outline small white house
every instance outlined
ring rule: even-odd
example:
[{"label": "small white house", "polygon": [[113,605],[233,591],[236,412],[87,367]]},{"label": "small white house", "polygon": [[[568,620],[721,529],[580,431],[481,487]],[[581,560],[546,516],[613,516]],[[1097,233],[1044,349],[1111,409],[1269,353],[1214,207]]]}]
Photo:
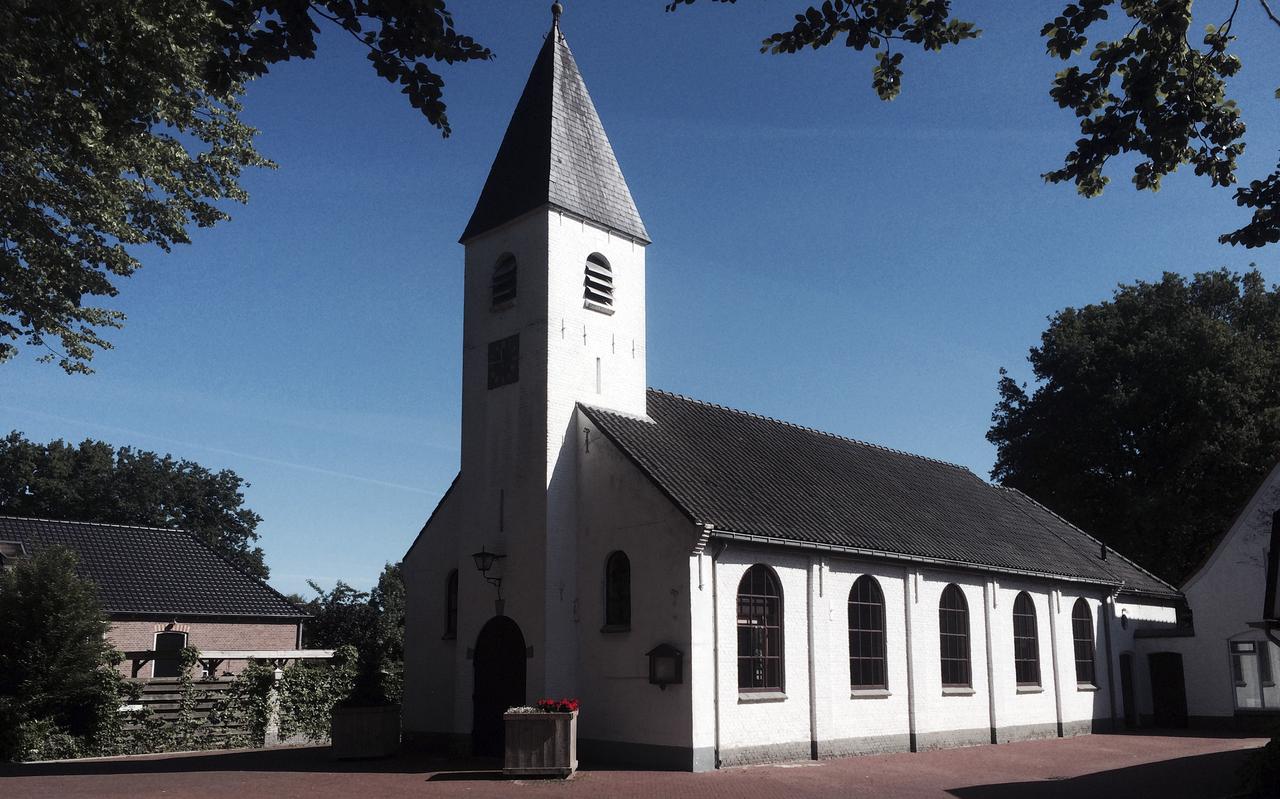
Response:
[{"label": "small white house", "polygon": [[1275,677],[1280,670],[1280,648],[1270,641],[1263,618],[1276,616],[1264,610],[1268,557],[1274,520],[1280,509],[1280,465],[1271,471],[1202,564],[1181,587],[1193,614],[1193,622],[1176,629],[1138,630],[1135,650],[1148,669],[1152,690],[1137,692],[1140,720],[1154,719],[1157,724],[1247,728],[1273,726],[1280,712],[1280,688]]},{"label": "small white house", "polygon": [[961,467],[646,388],[645,253],[650,240],[564,37],[555,24],[538,56],[466,230],[461,471],[404,558],[407,601],[404,725],[406,737],[480,753],[501,751],[503,709],[548,697],[580,698],[580,759],[697,770],[744,763],[999,742],[1108,729],[1124,712],[1115,669],[1119,652],[1133,650],[1132,629],[1119,615],[1173,623],[1180,593],[1017,491],[993,486]]}]

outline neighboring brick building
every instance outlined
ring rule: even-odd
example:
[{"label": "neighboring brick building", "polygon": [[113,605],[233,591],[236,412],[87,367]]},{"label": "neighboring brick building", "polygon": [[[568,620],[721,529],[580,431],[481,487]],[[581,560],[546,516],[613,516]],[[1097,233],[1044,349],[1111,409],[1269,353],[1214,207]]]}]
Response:
[{"label": "neighboring brick building", "polygon": [[556,24],[538,56],[462,240],[465,250],[461,471],[404,558],[406,592],[404,734],[480,751],[501,751],[502,710],[543,697],[581,698],[578,751],[585,762],[630,762],[697,770],[771,760],[938,747],[1082,733],[1110,724],[1124,712],[1115,670],[1118,652],[1133,649],[1131,619],[1172,625],[1181,594],[1019,492],[991,485],[965,468],[646,388],[645,261],[648,235],[566,42]]},{"label": "neighboring brick building", "polygon": [[[250,576],[184,530],[0,516],[0,543],[29,556],[50,545],[62,545],[78,554],[80,575],[96,583],[100,599],[111,625],[106,638],[121,651],[175,651],[188,645],[203,650],[293,650],[300,647],[302,622],[306,615],[260,579]],[[143,666],[137,677],[175,676],[173,659],[162,657]],[[124,674],[131,675],[132,665],[128,660],[119,666]],[[233,671],[243,663],[227,663],[223,668]]]}]

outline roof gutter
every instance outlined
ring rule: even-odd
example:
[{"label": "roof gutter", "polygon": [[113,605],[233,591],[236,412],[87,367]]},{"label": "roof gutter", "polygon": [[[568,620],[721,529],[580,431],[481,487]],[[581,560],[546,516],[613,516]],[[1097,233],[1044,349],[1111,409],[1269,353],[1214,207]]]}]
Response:
[{"label": "roof gutter", "polygon": [[[712,538],[739,541],[798,549],[840,553],[881,560],[916,563],[963,570],[1008,575],[1008,574],[1107,587],[1118,593],[1124,588],[1124,581],[1108,581],[1021,569],[990,566],[948,559],[888,552],[863,548],[792,540],[723,530],[712,527],[710,534]],[[1171,599],[1175,597],[1151,593],[1131,591],[1125,593],[1141,593],[1154,597]]]}]

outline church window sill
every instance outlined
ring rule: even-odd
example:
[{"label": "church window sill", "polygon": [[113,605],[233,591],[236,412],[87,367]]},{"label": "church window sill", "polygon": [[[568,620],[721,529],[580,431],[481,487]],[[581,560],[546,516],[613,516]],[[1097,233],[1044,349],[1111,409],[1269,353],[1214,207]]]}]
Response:
[{"label": "church window sill", "polygon": [[778,702],[787,700],[787,695],[782,692],[762,692],[739,693],[738,704],[748,704]]},{"label": "church window sill", "polygon": [[1077,683],[1077,690],[1083,692],[1095,692],[1099,690],[1098,686],[1088,683]]},{"label": "church window sill", "polygon": [[491,312],[500,312],[515,307],[516,301],[513,299],[494,304],[491,307]]},{"label": "church window sill", "polygon": [[612,315],[615,313],[615,309],[609,306],[589,300],[584,300],[584,308],[607,315]]},{"label": "church window sill", "polygon": [[1016,693],[1021,694],[1036,694],[1044,692],[1044,688],[1039,685],[1019,685],[1016,689]]},{"label": "church window sill", "polygon": [[886,698],[891,696],[891,692],[886,688],[853,688],[851,691],[851,699]]},{"label": "church window sill", "polygon": [[974,688],[967,686],[951,686],[942,688],[942,696],[971,696],[976,693]]},{"label": "church window sill", "polygon": [[604,634],[613,634],[630,632],[631,628],[630,624],[606,624],[600,628],[600,632]]}]

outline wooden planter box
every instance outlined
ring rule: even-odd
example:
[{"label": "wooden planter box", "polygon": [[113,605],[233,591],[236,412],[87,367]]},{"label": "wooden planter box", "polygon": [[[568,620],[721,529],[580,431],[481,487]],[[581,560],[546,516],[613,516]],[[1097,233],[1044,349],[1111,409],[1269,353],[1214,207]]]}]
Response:
[{"label": "wooden planter box", "polygon": [[401,705],[361,707],[334,707],[331,718],[331,756],[340,759],[358,759],[388,757],[398,753],[400,746],[400,723]]},{"label": "wooden planter box", "polygon": [[505,741],[504,774],[511,777],[540,776],[569,777],[577,769],[576,742],[576,727],[578,711],[564,713],[504,713]]}]

